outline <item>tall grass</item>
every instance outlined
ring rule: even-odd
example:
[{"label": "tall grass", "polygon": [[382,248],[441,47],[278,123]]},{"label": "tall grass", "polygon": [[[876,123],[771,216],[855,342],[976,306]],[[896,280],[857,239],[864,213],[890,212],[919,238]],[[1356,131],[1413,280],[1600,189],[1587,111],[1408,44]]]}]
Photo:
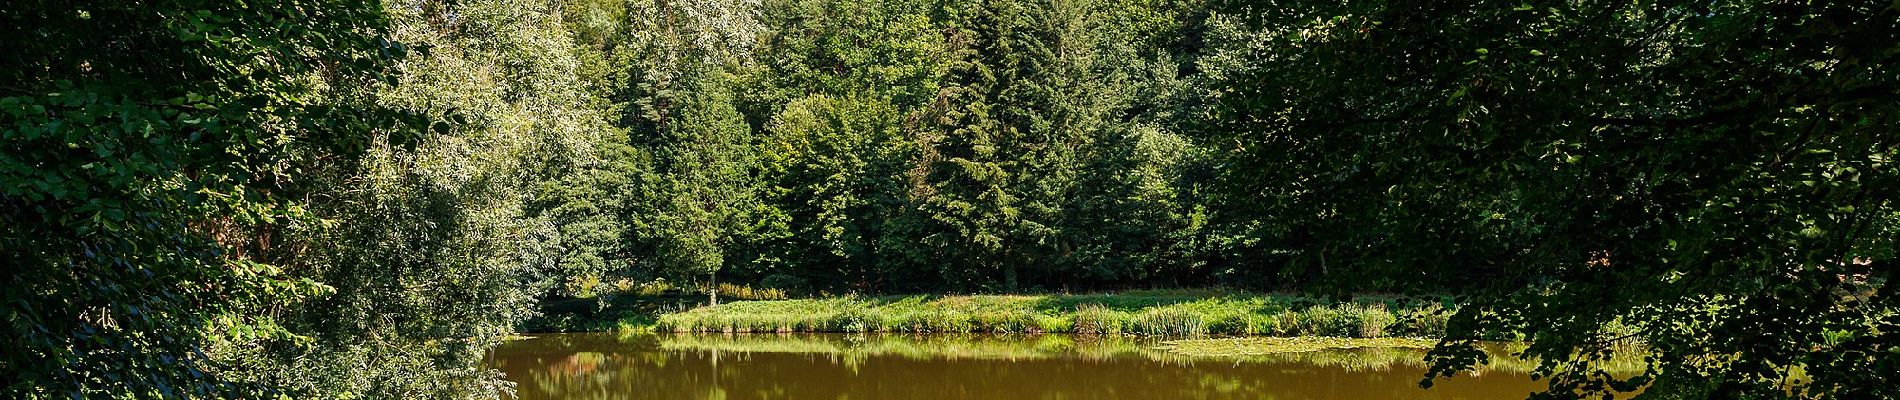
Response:
[{"label": "tall grass", "polygon": [[761,289],[743,285],[736,285],[728,283],[721,283],[716,286],[716,289],[720,295],[729,298],[743,300],[780,300],[787,299],[788,295],[783,289],[771,288],[767,288]]},{"label": "tall grass", "polygon": [[1435,301],[1412,306],[1396,299],[1362,299],[1356,302],[1326,303],[1303,297],[1232,293],[1011,296],[904,296],[869,298],[858,297],[768,301],[741,301],[660,315],[656,324],[659,331],[744,333],[793,332],[1014,333],[1066,333],[1107,335],[1124,334],[1174,337],[1207,335],[1308,336],[1353,337],[1434,337],[1442,334],[1447,315]]}]

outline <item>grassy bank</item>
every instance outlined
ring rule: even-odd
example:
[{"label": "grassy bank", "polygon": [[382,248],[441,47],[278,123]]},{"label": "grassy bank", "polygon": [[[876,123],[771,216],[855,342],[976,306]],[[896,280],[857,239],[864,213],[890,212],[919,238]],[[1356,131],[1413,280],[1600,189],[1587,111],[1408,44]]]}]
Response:
[{"label": "grassy bank", "polygon": [[1391,337],[1435,337],[1442,334],[1447,315],[1437,300],[1362,297],[1352,302],[1332,303],[1305,297],[1214,291],[1150,291],[1113,294],[1064,295],[991,295],[945,296],[925,295],[737,302],[658,315],[655,326],[658,331],[743,333],[788,332],[1021,333],[1125,334],[1167,336],[1224,335],[1270,336]]},{"label": "grassy bank", "polygon": [[[824,355],[854,366],[875,357],[898,357],[915,360],[1039,360],[1063,358],[1097,361],[1134,358],[1171,363],[1192,363],[1201,362],[1294,364],[1342,368],[1353,371],[1428,367],[1423,354],[1434,341],[1421,339],[1300,337],[1296,338],[1210,338],[1174,340],[1128,336],[1048,335],[999,335],[981,334],[953,335],[869,334],[823,335],[788,334],[635,334],[620,335],[558,336],[537,339],[563,342],[550,347],[562,349],[593,346],[610,348],[622,343],[632,346],[653,346],[670,351],[699,351],[732,354],[768,353]],[[1477,372],[1530,373],[1538,363],[1513,356],[1524,350],[1522,342],[1485,343],[1481,348],[1492,356],[1490,362],[1477,366]],[[1601,364],[1611,373],[1625,375],[1643,371],[1646,366],[1640,348],[1619,350]],[[574,341],[594,341],[590,344],[575,344]]]},{"label": "grassy bank", "polygon": [[655,337],[661,348],[671,350],[714,350],[745,353],[814,353],[861,357],[890,355],[916,359],[1038,359],[1056,357],[1071,357],[1090,360],[1103,360],[1121,357],[1138,357],[1168,361],[1188,361],[1200,358],[1217,358],[1225,360],[1281,360],[1262,356],[1340,350],[1372,350],[1395,349],[1420,353],[1432,347],[1434,340],[1411,338],[1262,337],[1167,340],[1126,336],[1028,335],[918,335],[896,334],[834,335],[772,334],[727,335],[667,334]]}]

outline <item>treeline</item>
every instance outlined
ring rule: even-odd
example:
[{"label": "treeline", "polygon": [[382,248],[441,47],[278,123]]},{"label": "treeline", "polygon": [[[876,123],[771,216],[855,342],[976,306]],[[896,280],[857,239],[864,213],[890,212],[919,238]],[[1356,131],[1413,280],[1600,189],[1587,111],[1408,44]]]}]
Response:
[{"label": "treeline", "polygon": [[1200,4],[1123,2],[577,1],[566,2],[292,0],[232,3],[183,1],[123,2],[28,1],[2,11],[4,143],[0,167],[0,253],[6,266],[5,397],[452,397],[499,394],[501,380],[479,367],[480,354],[532,313],[539,297],[593,295],[630,283],[730,280],[800,292],[995,291],[1214,283],[1240,273],[1209,260],[1223,242],[1207,205],[1209,154],[1179,128],[1192,107],[1197,32],[1208,12]]},{"label": "treeline", "polygon": [[[562,189],[578,191],[546,204],[572,236],[589,239],[563,243],[560,295],[588,296],[668,279],[674,287],[710,287],[720,280],[799,294],[1068,291],[1213,285],[1257,289],[1292,289],[1327,277],[1326,270],[1287,266],[1304,251],[1272,240],[1288,228],[1248,209],[1261,198],[1215,187],[1235,172],[1229,153],[1242,148],[1226,141],[1210,119],[1231,75],[1254,70],[1245,54],[1267,34],[1200,1],[859,1],[571,2],[558,9],[583,55],[579,73],[626,131],[632,151],[601,162],[614,165],[616,187],[577,181]],[[1407,277],[1404,286],[1442,293],[1467,287],[1469,275],[1453,273]]]},{"label": "treeline", "polygon": [[715,1],[684,3],[629,1],[571,2],[558,9],[583,54],[580,73],[598,98],[610,99],[614,125],[625,129],[632,151],[602,162],[618,165],[620,191],[576,181],[567,189],[590,192],[550,202],[548,210],[576,221],[595,218],[600,224],[567,224],[562,228],[597,240],[566,242],[562,271],[567,294],[580,295],[661,278],[707,286],[719,280],[804,293],[987,292],[1252,283],[1268,284],[1267,276],[1221,256],[1247,247],[1245,231],[1218,225],[1209,189],[1217,169],[1209,151],[1182,128],[1195,115],[1208,84],[1198,73],[1201,52],[1210,12],[1200,1],[894,1]]},{"label": "treeline", "polygon": [[[1643,386],[1684,397],[1868,397],[1893,392],[1895,238],[1900,238],[1900,167],[1900,10],[1890,2],[1416,2],[1089,0],[587,0],[553,1],[314,0],[90,2],[29,0],[0,9],[0,241],[7,348],[0,356],[5,398],[493,397],[502,381],[478,367],[479,355],[550,296],[592,297],[664,280],[686,288],[729,282],[796,293],[1017,292],[1192,286],[1461,294],[1433,371],[1444,375],[1480,362],[1473,338],[1525,337],[1560,395]],[[1627,339],[1649,343],[1653,369],[1627,379],[1593,372]]]}]

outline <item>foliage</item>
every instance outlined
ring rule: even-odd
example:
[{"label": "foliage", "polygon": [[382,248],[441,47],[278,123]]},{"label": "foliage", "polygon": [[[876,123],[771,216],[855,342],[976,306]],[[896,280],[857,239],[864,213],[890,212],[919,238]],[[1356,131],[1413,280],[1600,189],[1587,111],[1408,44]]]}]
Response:
[{"label": "foliage", "polygon": [[814,96],[792,102],[776,115],[762,144],[762,173],[773,178],[767,191],[774,204],[787,215],[790,231],[769,250],[783,265],[774,270],[778,275],[809,281],[838,282],[847,279],[858,279],[857,289],[871,289],[874,277],[893,268],[887,248],[903,245],[893,231],[901,231],[910,205],[906,173],[916,148],[901,132],[897,112],[882,101]]},{"label": "foliage", "polygon": [[567,278],[597,275],[616,252],[617,231],[591,232],[579,228],[612,226],[622,199],[616,193],[549,190],[557,182],[615,183],[638,177],[600,177],[601,173],[638,169],[637,158],[624,149],[624,135],[610,126],[604,103],[576,86],[574,50],[558,19],[544,6],[472,1],[451,7],[429,2],[386,4],[395,21],[392,39],[428,48],[396,65],[401,84],[375,87],[372,95],[384,106],[454,122],[409,145],[377,141],[359,162],[323,165],[326,190],[307,205],[325,218],[328,228],[306,233],[299,244],[313,253],[294,264],[302,274],[336,288],[336,293],[318,302],[281,312],[316,341],[301,351],[235,351],[231,356],[279,387],[313,388],[308,397],[492,397],[504,382],[480,365],[480,355],[529,315],[534,299]]},{"label": "foliage", "polygon": [[[1193,4],[1114,1],[1008,1],[986,2],[785,0],[762,2],[577,2],[564,14],[584,52],[582,73],[612,99],[637,151],[653,155],[654,174],[630,178],[629,214],[619,219],[634,231],[623,236],[627,263],[599,269],[609,276],[692,278],[718,269],[720,278],[760,284],[768,277],[810,285],[796,288],[812,292],[968,291],[1068,287],[1124,287],[1165,276],[1174,284],[1208,283],[1216,273],[1208,264],[1210,213],[1198,193],[1208,180],[1191,175],[1212,162],[1195,142],[1175,131],[1187,86],[1171,69],[1190,48],[1171,38],[1193,23]],[[1136,45],[1115,38],[1127,35],[1142,36]],[[1139,98],[1138,93],[1167,93],[1161,98]]]},{"label": "foliage", "polygon": [[[1653,393],[1689,388],[1695,397],[1891,398],[1895,317],[1891,285],[1897,222],[1894,164],[1900,77],[1890,67],[1900,55],[1900,10],[1887,2],[1777,3],[1620,2],[1432,3],[1370,2],[1227,3],[1206,68],[1221,88],[1205,129],[1240,145],[1225,180],[1237,212],[1262,221],[1263,252],[1287,260],[1281,274],[1341,291],[1459,288],[1470,293],[1433,358],[1437,376],[1471,367],[1484,359],[1469,344],[1487,336],[1523,336],[1552,384],[1548,399],[1629,391],[1658,380],[1709,384],[1663,383]],[[1645,340],[1656,353],[1648,372],[1626,377],[1598,373],[1615,342]],[[1854,330],[1856,339],[1827,344],[1824,331]]]},{"label": "foliage", "polygon": [[282,1],[277,4],[210,3],[194,1],[110,2],[27,1],[0,10],[0,51],[6,52],[0,84],[0,141],[0,264],[8,267],[3,299],[7,349],[0,353],[1,398],[123,397],[258,397],[267,389],[206,351],[215,347],[298,343],[306,336],[284,325],[274,312],[333,292],[334,288],[288,267],[304,252],[283,238],[321,223],[299,200],[311,183],[305,175],[312,162],[361,158],[372,126],[395,143],[411,140],[421,119],[369,103],[345,89],[389,79],[386,68],[408,48],[383,38],[389,21],[376,3],[356,1]]},{"label": "foliage", "polygon": [[[3,397],[495,397],[501,384],[478,356],[536,311],[590,304],[595,320],[540,319],[532,326],[735,331],[1045,332],[1446,337],[1430,356],[1440,377],[1484,363],[1476,340],[1523,339],[1556,398],[1633,391],[1676,397],[1880,398],[1894,392],[1894,287],[1900,112],[1900,7],[1886,2],[1277,2],[1174,0],[567,0],[550,2],[387,0],[61,2],[29,0],[0,11],[0,245],[7,344]],[[667,314],[609,311],[615,304],[673,298],[676,286],[749,297],[1109,290],[1180,285],[1316,291],[1322,300],[1223,293],[1093,295],[874,297],[746,303]],[[1633,340],[1657,352],[1641,375],[1599,374]],[[1457,294],[1456,300],[1400,304],[1346,293]]]},{"label": "foliage", "polygon": [[637,179],[642,160],[611,125],[606,101],[579,87],[573,42],[549,6],[490,2],[275,1],[260,4],[185,2],[94,3],[32,2],[5,11],[7,62],[4,172],[3,247],[11,285],[4,291],[9,340],[3,361],[7,398],[152,397],[496,397],[503,387],[499,376],[480,367],[480,354],[530,312],[531,300],[566,277],[595,274],[628,251],[612,233],[577,230],[625,214],[618,192],[561,190],[545,182],[610,183]]},{"label": "foliage", "polygon": [[661,173],[668,186],[663,188],[658,237],[660,242],[656,256],[663,268],[713,276],[724,266],[730,250],[751,239],[754,232],[767,231],[776,221],[776,211],[759,202],[758,184],[754,177],[758,160],[751,150],[755,146],[753,137],[725,91],[716,80],[708,80],[684,100],[661,134],[669,136],[659,153]]}]

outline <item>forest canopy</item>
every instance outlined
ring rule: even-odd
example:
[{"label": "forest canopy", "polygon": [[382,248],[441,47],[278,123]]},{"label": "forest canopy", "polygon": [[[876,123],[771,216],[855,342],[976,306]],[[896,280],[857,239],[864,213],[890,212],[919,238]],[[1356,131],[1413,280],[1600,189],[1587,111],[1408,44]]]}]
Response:
[{"label": "forest canopy", "polygon": [[[1644,388],[1656,398],[1893,398],[1900,389],[1900,308],[1893,289],[1900,214],[1900,2],[1807,2],[1044,0],[426,0],[86,1],[26,0],[0,10],[0,230],[6,350],[0,354],[0,398],[451,398],[500,396],[506,385],[479,358],[548,299],[597,298],[661,283],[693,288],[732,283],[808,296],[920,293],[1032,293],[1210,286],[1348,297],[1365,293],[1451,295],[1462,305],[1430,360],[1441,377],[1483,363],[1479,340],[1525,340],[1557,399]],[[1634,376],[1603,374],[1603,360],[1632,340],[1647,345],[1649,370]]]}]

